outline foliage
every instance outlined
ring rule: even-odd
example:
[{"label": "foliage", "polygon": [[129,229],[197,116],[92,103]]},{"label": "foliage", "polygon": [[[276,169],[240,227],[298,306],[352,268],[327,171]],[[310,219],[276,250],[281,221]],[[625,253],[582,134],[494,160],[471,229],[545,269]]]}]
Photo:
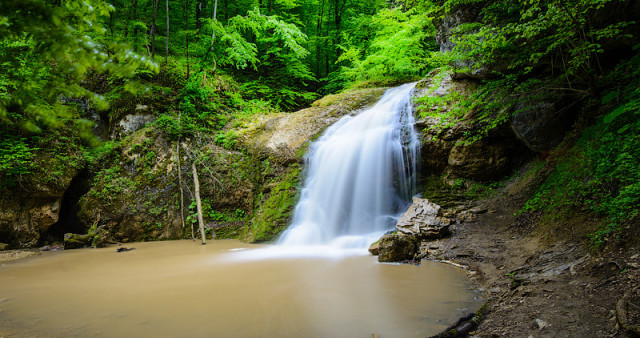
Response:
[{"label": "foliage", "polygon": [[[640,214],[637,208],[640,203],[640,140],[637,136],[640,131],[640,121],[636,116],[638,111],[631,111],[620,115],[614,120],[610,120],[610,115],[605,116],[598,124],[586,130],[579,141],[566,158],[561,160],[552,174],[523,208],[523,211],[541,210],[555,214],[560,210],[568,210],[585,209],[605,219],[605,225],[589,237],[595,246],[600,247],[612,239],[621,238],[623,225],[638,218]],[[640,101],[637,97],[617,107],[637,105]]]},{"label": "foliage", "polygon": [[393,9],[384,9],[372,16],[368,24],[373,32],[373,39],[370,44],[361,45],[358,40],[346,34],[345,42],[342,47],[343,51],[337,62],[343,65],[339,75],[334,81],[346,81],[347,84],[362,81],[382,81],[389,78],[402,81],[408,81],[424,74],[428,66],[425,50],[435,51],[436,45],[432,42],[427,44],[427,39],[435,34],[435,28],[426,14],[414,10],[404,11],[398,7]]},{"label": "foliage", "polygon": [[105,45],[95,38],[105,33],[99,22],[100,18],[107,15],[113,10],[112,6],[101,0],[92,0],[84,1],[74,0],[62,1],[60,6],[54,6],[42,0],[10,0],[0,3],[0,12],[7,15],[0,17],[0,119],[7,123],[19,126],[26,131],[37,132],[45,126],[57,126],[60,118],[70,118],[69,107],[63,103],[64,98],[79,97],[88,97],[96,107],[104,109],[107,104],[103,97],[80,86],[79,82],[92,70],[108,73],[117,78],[131,77],[139,66],[154,67],[148,60],[133,53],[124,45],[113,44]]},{"label": "foliage", "polygon": [[[625,29],[631,22],[619,21],[605,25],[597,23],[595,13],[615,0],[535,0],[519,2],[508,0],[499,0],[483,5],[478,21],[459,26],[452,39],[456,45],[448,57],[458,67],[460,72],[472,72],[488,67],[499,73],[527,75],[541,70],[542,67],[549,68],[564,79],[566,85],[570,88],[577,86],[593,86],[601,70],[599,66],[599,55],[603,53],[603,42],[609,39],[619,39],[627,36]],[[445,11],[451,12],[460,6],[478,4],[478,0],[447,0],[444,5]]]},{"label": "foliage", "polygon": [[35,165],[33,161],[35,156],[34,152],[38,150],[38,148],[33,148],[26,142],[26,138],[8,138],[3,136],[0,140],[0,175],[5,176],[9,176],[27,174],[31,173]]}]

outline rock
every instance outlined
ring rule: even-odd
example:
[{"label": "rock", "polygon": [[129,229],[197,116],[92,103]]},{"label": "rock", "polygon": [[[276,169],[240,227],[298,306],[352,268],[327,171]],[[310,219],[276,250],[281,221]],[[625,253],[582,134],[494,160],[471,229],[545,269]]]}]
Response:
[{"label": "rock", "polygon": [[392,234],[388,235],[384,235],[379,242],[379,249],[378,262],[397,262],[409,260],[412,260],[419,251],[419,242],[416,237],[408,235],[398,234]]},{"label": "rock", "polygon": [[461,143],[454,146],[449,155],[448,162],[449,166],[448,173],[458,177],[461,177],[480,180],[488,180],[500,178],[509,172],[511,162],[508,156],[507,145],[502,143],[489,143],[485,141],[477,141],[471,144]]},{"label": "rock", "polygon": [[379,241],[375,242],[376,243],[371,244],[368,250],[371,254],[375,256],[379,255],[380,243]]},{"label": "rock", "polygon": [[[114,139],[119,138],[132,133],[141,129],[150,123],[157,119],[155,115],[147,113],[137,113],[133,114],[129,114],[125,116],[120,120],[118,124],[114,129],[111,134],[111,138]],[[137,104],[135,111],[144,111],[148,109],[148,106],[144,105]]]},{"label": "rock", "polygon": [[64,249],[74,249],[87,247],[91,246],[92,242],[93,236],[88,234],[78,234],[68,233],[64,235]]},{"label": "rock", "polygon": [[515,106],[516,112],[511,121],[511,127],[515,135],[531,150],[537,152],[543,152],[551,149],[560,143],[569,127],[567,120],[567,109],[561,109],[556,102],[532,102],[524,101]]},{"label": "rock", "polygon": [[0,251],[7,250],[10,248],[10,245],[5,243],[0,243]]},{"label": "rock", "polygon": [[[479,132],[472,110],[452,126],[446,126],[441,117],[453,114],[455,103],[445,100],[435,100],[439,104],[424,105],[420,107],[420,115],[424,116],[416,121],[416,128],[422,131],[421,136],[421,171],[434,174],[443,173],[452,177],[459,177],[482,181],[502,178],[521,163],[523,157],[529,156],[528,150],[515,136],[508,123],[501,124],[493,129],[480,141],[469,144],[469,135],[473,135]],[[418,97],[436,97],[459,96],[468,97],[478,90],[478,84],[473,81],[463,80],[454,80],[450,72],[444,72],[437,70],[431,72],[426,79],[416,85]]]},{"label": "rock", "polygon": [[539,329],[542,330],[549,326],[549,324],[547,322],[540,319],[536,319],[536,325],[537,323]]},{"label": "rock", "polygon": [[375,88],[371,89],[361,89],[348,91],[339,94],[327,96],[313,103],[312,107],[291,113],[282,113],[259,116],[238,129],[236,134],[238,142],[255,153],[264,155],[272,161],[285,165],[302,161],[304,150],[309,141],[320,134],[329,126],[345,115],[355,114],[363,108],[376,102],[382,95],[386,88]]},{"label": "rock", "polygon": [[[464,5],[458,5],[443,16],[441,21],[437,24],[436,41],[440,47],[440,51],[444,53],[453,50],[456,45],[451,39],[452,35],[459,34],[459,27],[464,24],[472,23],[477,21],[484,4],[466,4]],[[493,76],[494,71],[505,70],[508,65],[503,62],[501,63],[494,60],[493,64],[488,65],[484,64],[480,66],[477,65],[477,60],[470,59],[466,60],[459,60],[450,65],[455,69],[464,69],[469,71],[453,73],[455,79],[486,79]],[[470,33],[475,33],[475,31],[471,31]]]},{"label": "rock", "polygon": [[413,203],[403,215],[401,216],[396,225],[397,230],[404,234],[416,236],[420,238],[433,240],[441,238],[449,234],[449,226],[453,220],[443,217],[440,206],[426,199],[414,197]]}]

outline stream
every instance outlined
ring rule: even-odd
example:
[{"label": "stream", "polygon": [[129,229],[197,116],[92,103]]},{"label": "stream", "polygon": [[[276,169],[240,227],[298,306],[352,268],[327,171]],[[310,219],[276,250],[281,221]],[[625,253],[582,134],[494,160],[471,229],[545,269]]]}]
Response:
[{"label": "stream", "polygon": [[246,244],[233,240],[217,240],[203,246],[188,240],[177,241],[137,243],[128,245],[136,250],[116,253],[117,247],[51,252],[0,265],[0,336],[32,337],[123,337],[144,336],[167,337],[370,337],[375,334],[379,337],[422,337],[439,332],[468,312],[475,311],[481,304],[478,293],[468,281],[464,271],[444,264],[424,261],[421,265],[380,264],[364,250],[340,251],[323,250],[299,255],[283,252],[280,247]]}]

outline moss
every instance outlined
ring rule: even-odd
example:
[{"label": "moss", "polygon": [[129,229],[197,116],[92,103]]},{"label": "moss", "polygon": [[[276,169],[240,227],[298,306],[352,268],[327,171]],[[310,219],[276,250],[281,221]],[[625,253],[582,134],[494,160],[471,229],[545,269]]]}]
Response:
[{"label": "moss", "polygon": [[455,206],[460,203],[469,200],[475,200],[489,197],[495,194],[498,188],[503,185],[503,181],[510,178],[506,177],[501,180],[483,183],[461,178],[450,180],[443,176],[432,175],[422,180],[423,190],[423,196],[433,202],[446,208]]},{"label": "moss", "polygon": [[376,102],[387,88],[369,88],[367,89],[358,89],[348,90],[338,94],[330,95],[324,97],[314,102],[312,106],[321,108],[339,104],[344,105],[349,109],[346,110],[353,110],[358,109],[369,104],[372,104]]},{"label": "moss", "polygon": [[267,185],[271,189],[266,193],[262,194],[259,206],[252,219],[247,233],[244,239],[249,242],[263,242],[272,240],[282,232],[287,227],[298,196],[296,188],[299,182],[300,170],[299,166],[295,164],[287,168],[286,174]]}]

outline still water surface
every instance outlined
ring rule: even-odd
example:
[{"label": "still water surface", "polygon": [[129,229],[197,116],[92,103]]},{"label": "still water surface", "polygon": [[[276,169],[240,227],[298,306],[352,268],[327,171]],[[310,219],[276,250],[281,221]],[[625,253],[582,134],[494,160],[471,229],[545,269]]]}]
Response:
[{"label": "still water surface", "polygon": [[[478,309],[480,303],[463,271],[443,264],[424,262],[420,266],[379,264],[375,258],[363,253],[343,255],[311,255],[293,258],[286,255],[268,255],[270,248],[228,240],[219,240],[203,246],[190,241],[153,242],[131,244],[136,250],[116,254],[116,248],[88,249],[46,253],[19,261],[0,265],[0,336],[75,337],[369,337],[373,334],[383,337],[424,337],[444,329],[463,314]],[[269,256],[269,259],[254,259],[256,256]]]}]

